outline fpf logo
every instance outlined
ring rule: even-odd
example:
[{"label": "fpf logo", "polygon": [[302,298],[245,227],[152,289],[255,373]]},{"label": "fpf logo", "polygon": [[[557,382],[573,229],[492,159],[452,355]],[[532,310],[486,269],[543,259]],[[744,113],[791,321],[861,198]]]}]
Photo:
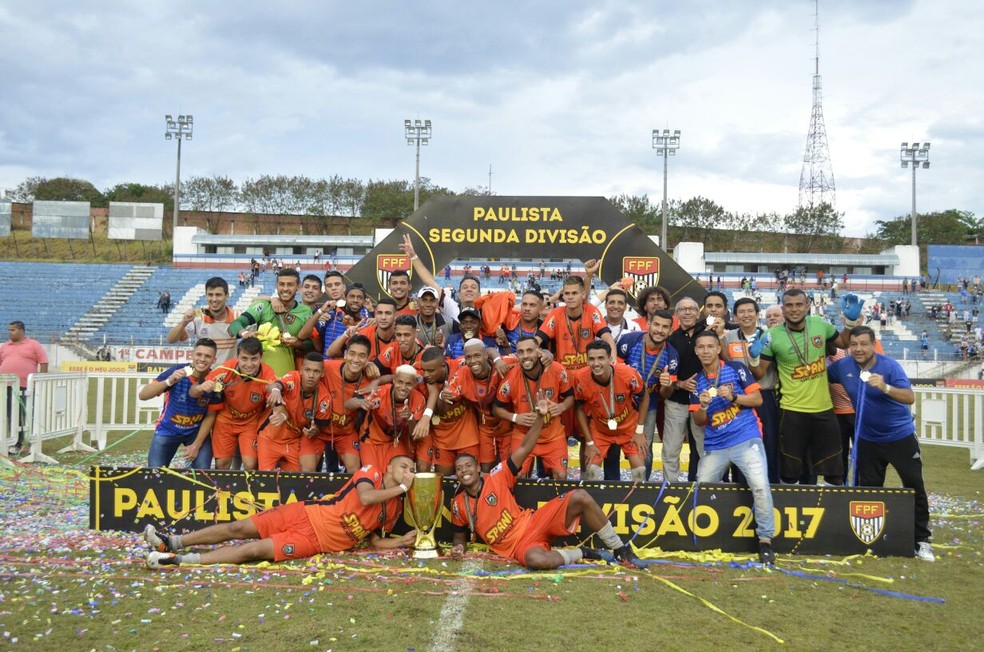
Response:
[{"label": "fpf logo", "polygon": [[632,257],[623,257],[623,274],[633,280],[632,286],[626,290],[635,298],[647,286],[658,286],[660,267],[660,262],[658,257],[648,257],[634,256]]},{"label": "fpf logo", "polygon": [[388,285],[392,272],[400,270],[406,270],[412,277],[412,270],[410,258],[407,254],[377,254],[377,279],[382,290],[388,294],[389,290]]},{"label": "fpf logo", "polygon": [[853,532],[864,544],[869,545],[878,539],[884,530],[886,510],[884,502],[868,501],[851,501],[849,505],[850,521]]}]

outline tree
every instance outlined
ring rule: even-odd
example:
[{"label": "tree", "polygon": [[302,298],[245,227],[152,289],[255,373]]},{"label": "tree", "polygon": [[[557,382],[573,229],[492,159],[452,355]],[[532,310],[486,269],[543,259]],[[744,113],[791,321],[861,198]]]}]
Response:
[{"label": "tree", "polygon": [[173,194],[165,187],[153,186],[133,182],[117,184],[103,193],[108,202],[130,202],[159,203],[164,204],[164,209],[170,209],[173,205]]},{"label": "tree", "polygon": [[108,206],[108,202],[105,196],[90,182],[83,180],[61,177],[52,179],[46,179],[39,182],[34,191],[34,200],[61,201],[88,201],[92,207],[100,207],[104,208]]},{"label": "tree", "polygon": [[709,245],[715,230],[722,228],[729,222],[730,218],[723,208],[711,200],[698,196],[681,203],[672,216],[671,223],[679,228],[682,232],[677,238],[682,241],[705,242],[705,248]]},{"label": "tree", "polygon": [[[917,215],[917,239],[920,244],[965,244],[967,237],[979,232],[980,226],[973,213],[954,209],[944,211]],[[877,229],[875,236],[888,245],[903,245],[911,243],[911,215],[904,215],[886,221],[880,220],[876,221]]]},{"label": "tree", "polygon": [[661,206],[652,204],[649,199],[648,195],[636,196],[624,194],[609,198],[610,202],[624,214],[629,221],[635,224],[645,231],[651,231],[658,230],[661,224]]},{"label": "tree", "polygon": [[204,212],[206,227],[209,233],[217,233],[221,232],[222,213],[235,207],[239,199],[239,190],[234,181],[226,177],[216,175],[212,177],[193,177],[182,184],[181,199],[186,210]]},{"label": "tree", "polygon": [[[404,180],[378,181],[370,180],[365,187],[365,196],[362,207],[362,217],[376,221],[385,218],[395,218],[404,219],[413,213],[413,184]],[[421,183],[421,204],[424,200],[423,182],[422,178]]]},{"label": "tree", "polygon": [[18,185],[10,197],[11,201],[23,203],[29,203],[34,200],[37,187],[47,180],[42,177],[35,176],[27,178]]},{"label": "tree", "polygon": [[841,248],[840,233],[844,226],[843,213],[838,213],[827,201],[815,206],[798,208],[795,212],[785,217],[785,232],[801,236],[795,239],[794,249],[800,253],[809,253],[815,250],[838,254]]}]

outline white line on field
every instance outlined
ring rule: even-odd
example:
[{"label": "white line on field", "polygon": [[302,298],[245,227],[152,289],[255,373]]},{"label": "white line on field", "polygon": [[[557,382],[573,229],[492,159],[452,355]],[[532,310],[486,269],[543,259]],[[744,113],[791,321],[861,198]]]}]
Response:
[{"label": "white line on field", "polygon": [[[452,591],[447,598],[438,617],[437,630],[431,644],[431,652],[451,652],[455,649],[454,642],[454,636],[462,628],[465,609],[469,600],[469,592],[472,582],[468,577],[461,577],[454,586]],[[461,569],[463,574],[470,574],[481,569],[481,563],[476,560],[466,560]]]}]

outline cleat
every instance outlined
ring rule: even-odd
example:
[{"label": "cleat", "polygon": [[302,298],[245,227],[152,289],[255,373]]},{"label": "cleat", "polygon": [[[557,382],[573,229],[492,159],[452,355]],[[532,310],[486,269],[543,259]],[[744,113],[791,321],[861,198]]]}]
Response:
[{"label": "cleat", "polygon": [[934,562],[936,558],[931,545],[928,541],[922,541],[917,544],[917,547],[915,553],[920,560],[928,562]]},{"label": "cleat", "polygon": [[147,554],[146,561],[147,567],[151,569],[156,569],[168,566],[180,566],[180,561],[175,553],[152,551]]},{"label": "cleat", "polygon": [[613,551],[615,560],[620,563],[620,564],[629,568],[641,569],[645,568],[645,564],[640,558],[639,559],[628,545],[625,545]]},{"label": "cleat", "polygon": [[762,541],[759,545],[759,559],[761,564],[770,566],[774,566],[775,562],[775,554],[769,541]]},{"label": "cleat", "polygon": [[168,536],[157,531],[153,526],[148,524],[144,529],[143,533],[144,539],[148,546],[153,550],[159,552],[172,552]]},{"label": "cleat", "polygon": [[602,561],[606,559],[599,550],[585,546],[583,546],[579,549],[582,551],[582,556],[584,560]]}]

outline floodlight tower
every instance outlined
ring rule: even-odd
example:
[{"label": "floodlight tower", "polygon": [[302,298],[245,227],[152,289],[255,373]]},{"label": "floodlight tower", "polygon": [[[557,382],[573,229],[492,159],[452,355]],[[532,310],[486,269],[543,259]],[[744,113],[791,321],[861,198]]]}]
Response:
[{"label": "floodlight tower", "polygon": [[191,140],[193,132],[193,115],[179,115],[175,121],[171,114],[165,115],[166,125],[165,140],[177,139],[177,154],[176,177],[174,192],[174,200],[172,232],[172,241],[175,236],[178,223],[180,189],[181,139]]},{"label": "floodlight tower", "polygon": [[680,145],[680,130],[675,130],[671,133],[669,129],[659,130],[653,129],[652,134],[652,148],[657,151],[657,155],[663,157],[663,191],[660,246],[665,252],[669,250],[667,240],[667,217],[668,207],[667,192],[668,170],[668,158],[675,155]]},{"label": "floodlight tower", "polygon": [[412,121],[408,119],[405,122],[405,135],[408,145],[416,145],[416,168],[414,190],[414,212],[419,208],[420,163],[420,147],[428,145],[432,133],[431,120],[427,119],[423,121],[417,119]]},{"label": "floodlight tower", "polygon": [[819,70],[819,0],[815,0],[816,4],[815,26],[816,34],[815,67],[813,78],[813,100],[810,124],[799,185],[799,200],[798,204],[800,208],[810,208],[825,203],[835,207],[835,184],[823,115],[822,102],[822,80]]},{"label": "floodlight tower", "polygon": [[930,142],[921,143],[917,142],[910,144],[906,142],[902,142],[900,150],[901,168],[907,168],[911,163],[912,169],[912,198],[911,221],[911,246],[917,246],[917,222],[916,199],[916,172],[920,165],[925,169],[930,167],[929,154]]}]

